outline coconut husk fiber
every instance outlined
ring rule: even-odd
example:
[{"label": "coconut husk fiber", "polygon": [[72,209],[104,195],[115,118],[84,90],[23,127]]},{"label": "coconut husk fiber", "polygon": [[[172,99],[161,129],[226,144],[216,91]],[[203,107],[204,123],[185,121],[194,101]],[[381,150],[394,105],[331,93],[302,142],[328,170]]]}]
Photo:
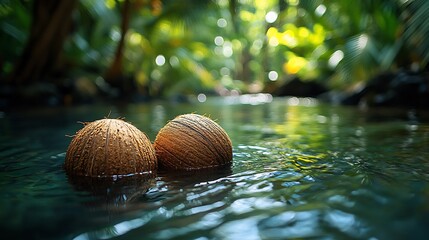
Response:
[{"label": "coconut husk fiber", "polygon": [[160,167],[168,169],[193,170],[220,167],[232,164],[232,144],[229,137],[222,127],[208,117],[196,114],[185,114],[177,117],[165,125],[159,132],[154,143],[156,153]]},{"label": "coconut husk fiber", "polygon": [[67,150],[64,167],[67,173],[73,175],[94,177],[120,175],[126,175],[146,172],[150,172],[157,169],[157,162],[155,152],[153,146],[145,133],[142,132],[131,124],[119,119],[102,119],[90,123],[86,123],[84,127],[78,131],[72,140]]}]

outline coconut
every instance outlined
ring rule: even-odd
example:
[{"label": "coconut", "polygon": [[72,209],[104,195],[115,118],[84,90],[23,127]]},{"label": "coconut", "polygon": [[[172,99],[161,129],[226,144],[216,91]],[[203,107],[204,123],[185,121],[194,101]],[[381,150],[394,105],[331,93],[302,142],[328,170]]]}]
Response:
[{"label": "coconut", "polygon": [[154,143],[156,153],[160,166],[169,169],[177,169],[192,170],[217,167],[229,165],[232,163],[232,144],[230,139],[226,132],[214,121],[207,117],[196,114],[185,114],[177,117],[165,125],[159,132]]},{"label": "coconut", "polygon": [[90,123],[86,123],[84,127],[78,131],[72,140],[67,150],[64,167],[67,173],[75,175],[96,177],[103,176],[125,175],[149,172],[157,168],[157,160],[153,146],[145,133],[142,132],[131,124],[119,119],[102,119]]}]

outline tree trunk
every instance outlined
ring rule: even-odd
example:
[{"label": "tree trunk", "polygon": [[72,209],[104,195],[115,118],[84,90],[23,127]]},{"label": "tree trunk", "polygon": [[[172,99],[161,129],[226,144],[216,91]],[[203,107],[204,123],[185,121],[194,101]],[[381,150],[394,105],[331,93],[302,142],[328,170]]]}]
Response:
[{"label": "tree trunk", "polygon": [[32,23],[29,36],[25,47],[18,61],[15,65],[9,79],[13,84],[20,85],[25,83],[38,82],[50,75],[57,66],[60,55],[63,49],[63,45],[70,30],[72,19],[72,14],[77,0],[34,0],[33,9]]},{"label": "tree trunk", "polygon": [[113,85],[113,86],[121,88],[123,84],[119,82],[123,77],[123,55],[125,44],[125,37],[128,30],[131,14],[131,8],[132,4],[131,4],[130,0],[125,0],[122,7],[121,12],[122,17],[121,26],[121,35],[115,54],[114,59],[112,63],[108,69],[105,75],[106,81]]}]

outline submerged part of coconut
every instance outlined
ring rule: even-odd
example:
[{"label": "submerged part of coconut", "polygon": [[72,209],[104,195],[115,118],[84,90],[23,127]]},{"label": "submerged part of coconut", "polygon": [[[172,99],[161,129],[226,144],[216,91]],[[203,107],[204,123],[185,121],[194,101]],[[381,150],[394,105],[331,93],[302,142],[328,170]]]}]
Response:
[{"label": "submerged part of coconut", "polygon": [[146,135],[134,126],[120,119],[102,119],[87,124],[80,130],[76,133],[69,146],[66,154],[65,163],[65,169],[69,174],[85,176],[102,176],[125,175],[152,171],[157,168],[157,162],[154,149],[150,141]]},{"label": "submerged part of coconut", "polygon": [[182,169],[189,170],[209,168],[230,165],[232,162],[232,144],[230,139],[226,132],[214,121],[207,117],[196,114],[185,114],[177,117],[164,126],[157,135],[154,145],[157,157],[160,165],[165,168],[174,169]]}]

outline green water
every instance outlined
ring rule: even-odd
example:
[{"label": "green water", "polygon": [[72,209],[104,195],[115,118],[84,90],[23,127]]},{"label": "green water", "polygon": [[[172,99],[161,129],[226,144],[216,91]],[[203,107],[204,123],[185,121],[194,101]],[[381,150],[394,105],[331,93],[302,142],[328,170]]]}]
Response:
[{"label": "green water", "polygon": [[[363,111],[352,108],[327,106],[308,99],[275,99],[269,104],[242,104],[238,99],[209,99],[206,103],[176,104],[161,102],[123,106],[90,106],[70,108],[0,112],[0,239],[256,239],[425,239],[429,234],[429,119],[427,112],[387,109]],[[114,182],[100,182],[89,179],[68,179],[62,168],[66,150],[72,136],[81,126],[77,121],[92,121],[105,116],[122,117],[147,133],[153,142],[158,130],[176,115],[191,112],[209,115],[227,131],[233,141],[234,163],[230,169],[196,173],[159,172],[154,177],[121,179]]]}]

